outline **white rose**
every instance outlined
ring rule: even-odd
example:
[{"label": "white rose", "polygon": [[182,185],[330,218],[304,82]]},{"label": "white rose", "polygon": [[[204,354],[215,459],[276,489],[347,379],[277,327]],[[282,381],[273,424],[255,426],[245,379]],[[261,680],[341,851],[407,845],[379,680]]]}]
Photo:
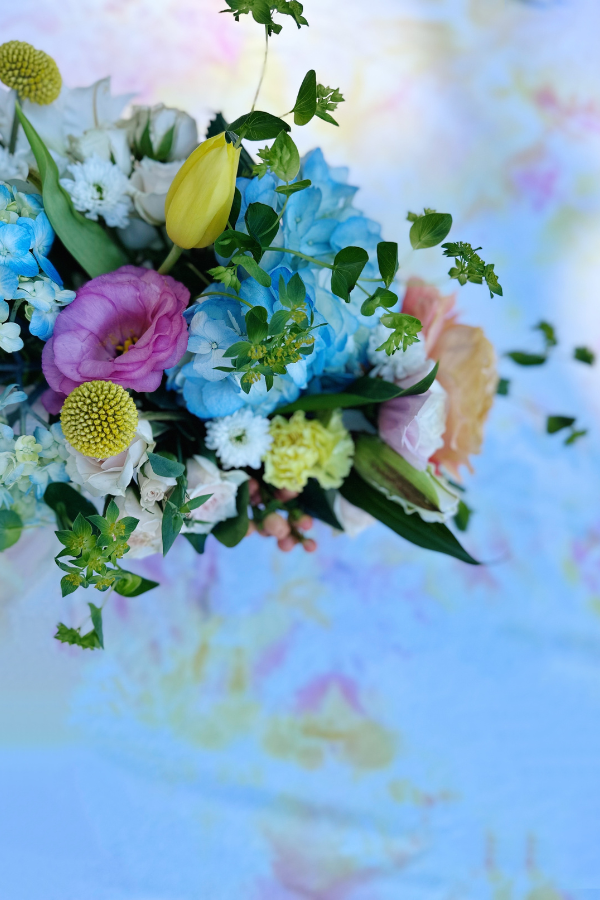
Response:
[{"label": "white rose", "polygon": [[375,523],[376,520],[370,514],[349,502],[340,493],[336,493],[333,507],[336,517],[347,535],[352,538],[357,536],[366,529]]},{"label": "white rose", "polygon": [[191,516],[194,521],[187,520],[184,530],[196,533],[209,533],[216,523],[237,515],[236,500],[238,486],[248,479],[248,475],[244,472],[239,470],[224,472],[207,458],[198,455],[189,460],[187,468],[188,487],[187,492],[190,499],[209,494],[213,495],[201,506],[192,512]]},{"label": "white rose", "polygon": [[119,509],[119,519],[128,516],[133,516],[139,520],[138,524],[128,540],[129,550],[127,555],[129,559],[141,558],[162,552],[162,512],[158,506],[152,511],[143,508],[138,501],[133,490],[129,489],[121,496],[117,497],[115,501]]},{"label": "white rose", "polygon": [[86,131],[80,136],[68,136],[69,148],[72,154],[77,160],[82,162],[95,154],[107,162],[114,162],[127,177],[131,173],[132,163],[131,152],[128,144],[126,131],[119,128],[94,128]]},{"label": "white rose", "polygon": [[138,476],[138,481],[140,489],[142,507],[149,510],[153,509],[155,503],[160,502],[164,499],[167,492],[172,488],[176,486],[177,482],[175,478],[156,475],[153,470],[150,462],[146,462],[140,469]]},{"label": "white rose", "polygon": [[145,151],[141,145],[145,129],[149,124],[149,136],[154,157],[158,155],[161,149],[161,145],[169,131],[173,128],[173,137],[168,153],[163,157],[166,161],[185,160],[196,147],[198,143],[197,127],[194,119],[186,113],[178,109],[166,107],[162,103],[150,108],[138,106],[133,106],[133,115],[128,121],[123,123],[126,129],[131,146],[140,150],[142,155]]},{"label": "white rose", "polygon": [[66,462],[66,470],[73,483],[83,486],[94,498],[109,494],[115,496],[124,496],[136,470],[147,461],[147,451],[153,451],[155,444],[150,423],[146,420],[140,420],[134,437],[129,447],[118,455],[103,460],[85,456],[67,444],[69,456]]},{"label": "white rose", "polygon": [[165,202],[168,191],[175,176],[183,164],[184,160],[178,160],[171,162],[159,162],[145,157],[141,162],[137,164],[130,178],[133,199],[136,210],[142,219],[151,225],[160,225],[165,223]]}]

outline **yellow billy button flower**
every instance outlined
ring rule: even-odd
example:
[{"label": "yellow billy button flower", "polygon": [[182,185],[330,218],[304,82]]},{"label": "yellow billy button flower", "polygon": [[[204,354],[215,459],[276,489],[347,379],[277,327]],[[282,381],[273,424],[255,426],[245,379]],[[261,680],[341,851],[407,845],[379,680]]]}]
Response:
[{"label": "yellow billy button flower", "polygon": [[185,249],[206,247],[212,244],[226,227],[234,196],[238,163],[241,148],[237,149],[226,141],[225,132],[205,141],[190,155],[173,180],[165,201],[166,230],[174,244]]},{"label": "yellow billy button flower", "polygon": [[65,400],[61,414],[61,424],[65,438],[72,447],[84,455],[99,459],[104,459],[119,454],[129,446],[135,434],[138,423],[138,413],[133,400],[128,392],[119,385],[106,381],[91,381],[81,385],[71,392]]},{"label": "yellow billy button flower", "polygon": [[62,79],[56,63],[49,55],[25,42],[13,40],[0,45],[0,80],[10,88],[15,90],[20,98],[27,99],[44,106],[52,102],[59,96],[62,84]]}]

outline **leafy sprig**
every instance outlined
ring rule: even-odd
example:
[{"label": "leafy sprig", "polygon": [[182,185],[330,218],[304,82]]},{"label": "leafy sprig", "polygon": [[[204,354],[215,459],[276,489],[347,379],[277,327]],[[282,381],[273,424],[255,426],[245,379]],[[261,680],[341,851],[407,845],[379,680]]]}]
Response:
[{"label": "leafy sprig", "polygon": [[225,13],[232,13],[237,23],[242,15],[251,14],[256,22],[265,26],[269,35],[281,33],[282,25],[275,22],[272,17],[273,12],[291,16],[299,29],[303,25],[308,26],[308,22],[303,15],[303,5],[297,0],[225,0],[229,8],[220,12]]},{"label": "leafy sprig", "polygon": [[419,341],[418,335],[422,328],[422,323],[416,317],[403,313],[384,313],[380,320],[383,325],[394,330],[393,332],[382,345],[377,348],[378,351],[384,350],[388,356],[392,355],[399,349],[406,351],[407,347]]},{"label": "leafy sprig", "polygon": [[453,242],[442,245],[446,257],[454,257],[455,266],[450,269],[448,274],[452,278],[457,280],[463,286],[468,282],[479,284],[486,283],[490,292],[490,298],[495,294],[502,296],[503,290],[494,271],[494,264],[486,264],[476,252],[482,248],[473,249],[471,244],[463,242]]}]

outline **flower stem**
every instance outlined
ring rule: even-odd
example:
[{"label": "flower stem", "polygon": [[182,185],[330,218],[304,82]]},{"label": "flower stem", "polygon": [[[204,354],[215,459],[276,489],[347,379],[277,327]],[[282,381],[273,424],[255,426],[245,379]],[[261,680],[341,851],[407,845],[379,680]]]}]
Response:
[{"label": "flower stem", "polygon": [[15,97],[15,106],[9,142],[8,153],[13,154],[15,153],[20,122],[17,113],[17,105],[19,101],[18,93]]},{"label": "flower stem", "polygon": [[181,255],[184,249],[175,244],[174,243],[169,253],[159,268],[158,273],[162,275],[167,274],[173,267]]},{"label": "flower stem", "polygon": [[200,300],[205,297],[210,296],[217,296],[224,297],[230,299],[237,300],[252,309],[254,305],[246,301],[240,297],[236,295],[229,294],[222,292],[204,292],[197,297],[196,300]]},{"label": "flower stem", "polygon": [[208,286],[212,283],[206,277],[196,266],[189,262],[185,263],[191,271],[202,281]]},{"label": "flower stem", "polygon": [[14,302],[9,319],[10,322],[15,322],[18,311],[20,307],[24,301],[24,298],[19,298]]},{"label": "flower stem", "polygon": [[263,81],[266,69],[268,54],[269,45],[268,36],[268,29],[265,25],[265,46],[262,69],[259,82],[252,105],[251,112],[253,112],[255,108],[259,96]]},{"label": "flower stem", "polygon": [[334,266],[304,254],[298,251],[283,247],[267,247],[264,252],[271,251],[281,253],[288,253],[323,267],[333,270]]}]

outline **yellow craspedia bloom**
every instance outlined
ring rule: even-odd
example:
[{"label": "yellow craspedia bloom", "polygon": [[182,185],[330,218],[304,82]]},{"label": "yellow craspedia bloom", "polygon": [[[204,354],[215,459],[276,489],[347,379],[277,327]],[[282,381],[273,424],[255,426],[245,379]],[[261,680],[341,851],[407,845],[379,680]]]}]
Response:
[{"label": "yellow craspedia bloom", "polygon": [[226,227],[234,196],[238,164],[241,148],[234,149],[233,145],[226,142],[225,132],[203,142],[188,158],[175,177],[168,191],[165,203],[166,229],[170,238],[176,245],[185,249],[206,247],[213,243]]},{"label": "yellow craspedia bloom", "polygon": [[45,105],[54,101],[59,95],[62,84],[62,79],[57,65],[53,59],[43,51],[37,50],[31,45],[25,42],[13,40],[0,45],[0,80],[10,88],[15,90],[20,98],[28,99],[40,105]]},{"label": "yellow craspedia bloom", "polygon": [[324,489],[339,488],[350,471],[354,450],[354,444],[348,432],[343,426],[341,412],[335,411],[326,427],[317,419],[307,420],[303,411],[296,411],[289,420],[277,415],[271,422],[270,431],[273,440],[265,459],[265,481],[276,487],[301,492],[310,477],[316,478]]},{"label": "yellow craspedia bloom", "polygon": [[61,424],[65,438],[72,447],[84,455],[99,459],[104,459],[118,454],[129,446],[135,434],[138,423],[138,413],[133,400],[128,392],[119,385],[108,381],[91,381],[81,385],[71,392],[65,400],[61,413]]}]

